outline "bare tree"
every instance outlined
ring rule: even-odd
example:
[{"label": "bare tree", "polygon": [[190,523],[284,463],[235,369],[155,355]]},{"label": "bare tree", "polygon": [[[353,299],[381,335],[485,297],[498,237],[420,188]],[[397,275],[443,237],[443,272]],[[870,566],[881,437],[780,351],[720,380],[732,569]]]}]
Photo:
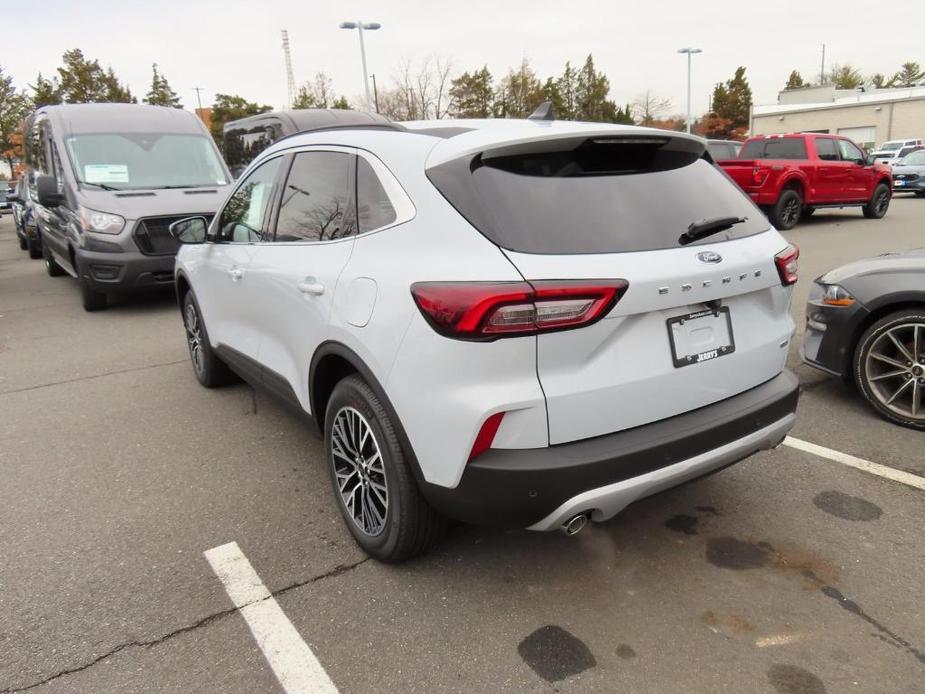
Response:
[{"label": "bare tree", "polygon": [[451,65],[448,61],[439,57],[432,56],[425,59],[419,67],[406,58],[399,66],[399,71],[393,78],[393,85],[391,89],[381,91],[379,95],[379,112],[394,120],[421,120],[445,118],[450,110]]},{"label": "bare tree", "polygon": [[648,126],[657,120],[661,114],[665,113],[670,109],[672,104],[670,99],[659,97],[651,91],[647,90],[644,94],[638,96],[633,105],[633,110],[635,119],[639,125]]}]

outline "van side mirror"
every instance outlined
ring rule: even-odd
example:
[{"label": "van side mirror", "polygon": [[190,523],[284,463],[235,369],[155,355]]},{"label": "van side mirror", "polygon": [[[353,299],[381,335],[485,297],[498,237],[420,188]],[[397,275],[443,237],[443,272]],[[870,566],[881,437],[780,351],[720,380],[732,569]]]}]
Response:
[{"label": "van side mirror", "polygon": [[195,216],[176,221],[169,226],[169,231],[172,236],[182,244],[200,244],[205,242],[207,237],[208,223],[205,217],[199,216]]},{"label": "van side mirror", "polygon": [[35,180],[36,193],[39,204],[45,207],[56,207],[64,202],[64,196],[59,192],[56,179],[52,175],[38,175]]}]

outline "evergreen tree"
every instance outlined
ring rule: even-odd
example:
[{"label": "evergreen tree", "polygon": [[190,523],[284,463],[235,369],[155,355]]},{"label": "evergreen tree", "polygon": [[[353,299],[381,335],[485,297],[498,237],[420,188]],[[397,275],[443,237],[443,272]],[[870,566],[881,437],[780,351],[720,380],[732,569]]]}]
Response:
[{"label": "evergreen tree", "polygon": [[885,76],[881,73],[875,73],[869,78],[869,82],[875,89],[879,89],[884,88],[888,86],[888,82]]},{"label": "evergreen tree", "polygon": [[179,108],[183,108],[176,93],[172,89],[164,76],[158,72],[157,65],[155,62],[152,66],[153,77],[151,87],[142,102],[151,105]]},{"label": "evergreen tree", "polygon": [[555,86],[562,104],[562,109],[556,111],[558,117],[565,120],[575,120],[578,112],[577,101],[577,88],[578,75],[576,69],[572,67],[570,61],[567,61],[562,74],[556,81]]},{"label": "evergreen tree", "polygon": [[749,123],[750,108],[752,104],[752,93],[745,75],[745,67],[739,66],[732,79],[727,80],[725,84],[721,83],[715,85],[712,102],[713,106],[713,114],[720,119],[729,121],[729,132],[725,135],[730,135],[732,130],[747,128]]},{"label": "evergreen tree", "polygon": [[530,115],[544,100],[543,86],[525,58],[517,70],[511,70],[507,76],[502,81],[496,101],[496,114],[502,117],[524,118]]},{"label": "evergreen tree", "polygon": [[609,79],[605,75],[597,71],[594,65],[593,57],[589,53],[582,68],[577,72],[575,93],[576,99],[575,119],[594,122],[612,122],[617,110],[615,104],[607,99],[610,89]]},{"label": "evergreen tree", "polygon": [[635,125],[635,121],[632,115],[631,104],[626,104],[624,108],[618,108],[614,114],[613,122],[618,124]]},{"label": "evergreen tree", "polygon": [[34,85],[29,85],[33,92],[32,98],[35,108],[38,108],[47,105],[61,104],[60,87],[56,78],[49,80],[44,78],[40,72],[37,77]]},{"label": "evergreen tree", "polygon": [[843,65],[834,65],[831,70],[828,76],[828,81],[834,85],[836,89],[854,89],[862,85],[864,80],[859,70],[848,64]]},{"label": "evergreen tree", "polygon": [[925,70],[923,70],[918,62],[910,61],[902,64],[901,70],[894,74],[890,81],[888,86],[895,87],[911,87],[915,86],[925,79]]},{"label": "evergreen tree", "polygon": [[63,54],[63,66],[57,69],[60,80],[57,94],[62,102],[69,103],[116,102],[137,103],[129,89],[120,83],[111,67],[104,71],[98,61],[86,59],[80,49],[72,49]]},{"label": "evergreen tree", "polygon": [[340,96],[332,102],[330,108],[338,110],[349,110],[352,108],[348,100],[344,96]]},{"label": "evergreen tree", "polygon": [[793,70],[790,75],[785,86],[785,90],[790,90],[799,89],[809,85],[803,79],[799,71]]},{"label": "evergreen tree", "polygon": [[471,73],[467,72],[452,80],[449,93],[451,99],[450,114],[456,118],[487,118],[492,115],[494,106],[493,102],[494,94],[492,85],[493,77],[485,65],[479,70]]}]

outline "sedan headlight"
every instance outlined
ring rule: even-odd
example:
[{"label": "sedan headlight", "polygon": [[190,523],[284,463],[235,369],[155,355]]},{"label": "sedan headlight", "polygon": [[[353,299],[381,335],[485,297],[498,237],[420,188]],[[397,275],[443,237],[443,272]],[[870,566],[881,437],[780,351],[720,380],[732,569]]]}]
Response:
[{"label": "sedan headlight", "polygon": [[827,305],[834,306],[850,306],[854,304],[856,300],[849,292],[839,285],[822,285],[824,292],[822,302]]},{"label": "sedan headlight", "polygon": [[121,232],[125,225],[125,219],[119,215],[93,210],[80,205],[79,212],[80,223],[83,230],[92,232],[108,234],[117,234]]}]

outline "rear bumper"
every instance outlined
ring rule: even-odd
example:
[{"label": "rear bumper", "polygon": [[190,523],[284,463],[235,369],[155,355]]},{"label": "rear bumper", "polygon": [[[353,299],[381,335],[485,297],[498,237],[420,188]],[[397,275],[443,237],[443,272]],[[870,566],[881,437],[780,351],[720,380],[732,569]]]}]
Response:
[{"label": "rear bumper", "polygon": [[148,290],[163,287],[172,287],[174,282],[175,257],[171,255],[163,256],[148,256],[138,252],[101,252],[81,249],[76,252],[76,258],[80,274],[85,278],[91,288],[100,292],[128,292],[136,290]]},{"label": "rear bumper", "polygon": [[444,514],[469,523],[540,530],[553,529],[575,513],[589,512],[595,521],[607,520],[633,501],[715,471],[780,443],[794,423],[799,391],[797,378],[786,370],[764,384],[720,402],[664,420],[608,435],[539,449],[491,449],[468,465],[458,486],[452,489],[424,483],[423,490],[429,501]]}]

